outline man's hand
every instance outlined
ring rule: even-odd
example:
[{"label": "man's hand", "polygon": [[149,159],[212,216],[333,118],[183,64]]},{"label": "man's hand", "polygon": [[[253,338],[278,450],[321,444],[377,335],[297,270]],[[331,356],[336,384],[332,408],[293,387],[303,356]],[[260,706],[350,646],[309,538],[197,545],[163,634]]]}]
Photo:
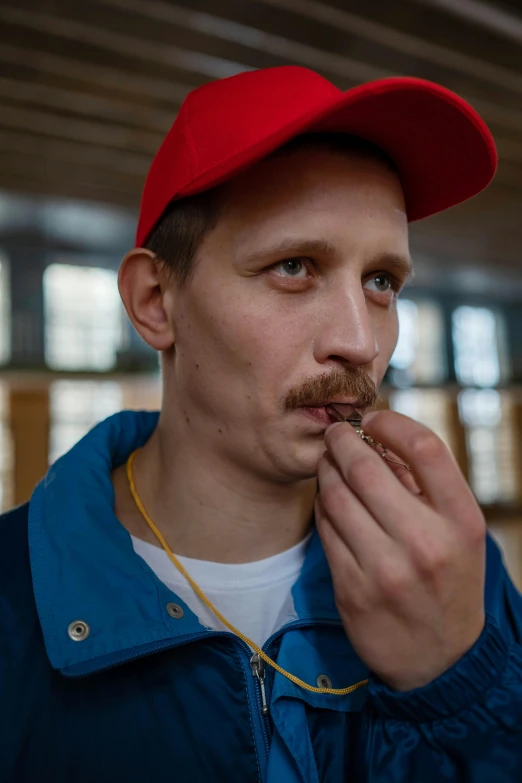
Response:
[{"label": "man's hand", "polygon": [[331,426],[325,434],[326,451],[318,465],[319,492],[315,506],[316,524],[331,569],[337,606],[347,634],[364,663],[392,688],[403,691],[426,685],[457,662],[474,644],[484,627],[485,525],[483,514],[449,450],[433,432],[411,419],[395,412],[385,411],[369,414],[362,422],[363,431],[390,449],[390,456],[408,463],[412,472],[386,462],[345,423]]}]

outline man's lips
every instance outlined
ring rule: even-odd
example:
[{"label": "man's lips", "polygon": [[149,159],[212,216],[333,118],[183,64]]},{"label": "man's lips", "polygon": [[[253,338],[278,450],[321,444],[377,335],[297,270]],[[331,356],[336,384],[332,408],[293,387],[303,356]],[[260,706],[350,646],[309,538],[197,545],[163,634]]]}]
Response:
[{"label": "man's lips", "polygon": [[363,404],[360,408],[354,404],[344,403],[324,403],[311,406],[301,406],[301,410],[327,427],[336,422],[349,422],[353,428],[360,428],[362,419],[363,412],[367,406]]}]

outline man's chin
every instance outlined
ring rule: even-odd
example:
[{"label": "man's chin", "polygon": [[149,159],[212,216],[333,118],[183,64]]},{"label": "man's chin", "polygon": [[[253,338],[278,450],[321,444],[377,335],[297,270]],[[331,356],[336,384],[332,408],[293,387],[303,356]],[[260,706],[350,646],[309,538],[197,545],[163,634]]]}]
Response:
[{"label": "man's chin", "polygon": [[301,445],[298,452],[294,456],[294,463],[292,472],[295,476],[295,480],[300,481],[315,478],[317,475],[318,464],[326,449],[323,438],[316,438],[314,443],[309,442],[305,445]]}]

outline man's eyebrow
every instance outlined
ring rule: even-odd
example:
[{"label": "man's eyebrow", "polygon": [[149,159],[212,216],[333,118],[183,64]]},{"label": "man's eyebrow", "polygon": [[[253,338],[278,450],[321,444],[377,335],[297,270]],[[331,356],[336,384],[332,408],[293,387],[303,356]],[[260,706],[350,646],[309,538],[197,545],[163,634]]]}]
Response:
[{"label": "man's eyebrow", "polygon": [[246,263],[252,263],[267,257],[282,256],[298,256],[317,253],[334,258],[337,254],[336,247],[326,240],[319,239],[315,240],[306,240],[292,239],[288,238],[247,255],[242,260]]}]

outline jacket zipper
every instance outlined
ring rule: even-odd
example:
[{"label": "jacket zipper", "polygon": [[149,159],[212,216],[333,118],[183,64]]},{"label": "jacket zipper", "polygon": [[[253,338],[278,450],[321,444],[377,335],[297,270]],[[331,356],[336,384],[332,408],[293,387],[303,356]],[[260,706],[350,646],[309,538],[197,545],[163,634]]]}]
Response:
[{"label": "jacket zipper", "polygon": [[265,683],[266,669],[264,660],[255,652],[250,659],[250,664],[253,675],[259,682],[261,699],[261,714],[266,717],[269,713],[269,709],[266,698]]},{"label": "jacket zipper", "polygon": [[264,660],[255,652],[250,659],[250,667],[254,680],[257,680],[258,686],[255,687],[256,699],[259,713],[259,721],[267,760],[269,755],[271,739],[270,740],[269,709],[265,686],[266,678],[266,665]]}]

